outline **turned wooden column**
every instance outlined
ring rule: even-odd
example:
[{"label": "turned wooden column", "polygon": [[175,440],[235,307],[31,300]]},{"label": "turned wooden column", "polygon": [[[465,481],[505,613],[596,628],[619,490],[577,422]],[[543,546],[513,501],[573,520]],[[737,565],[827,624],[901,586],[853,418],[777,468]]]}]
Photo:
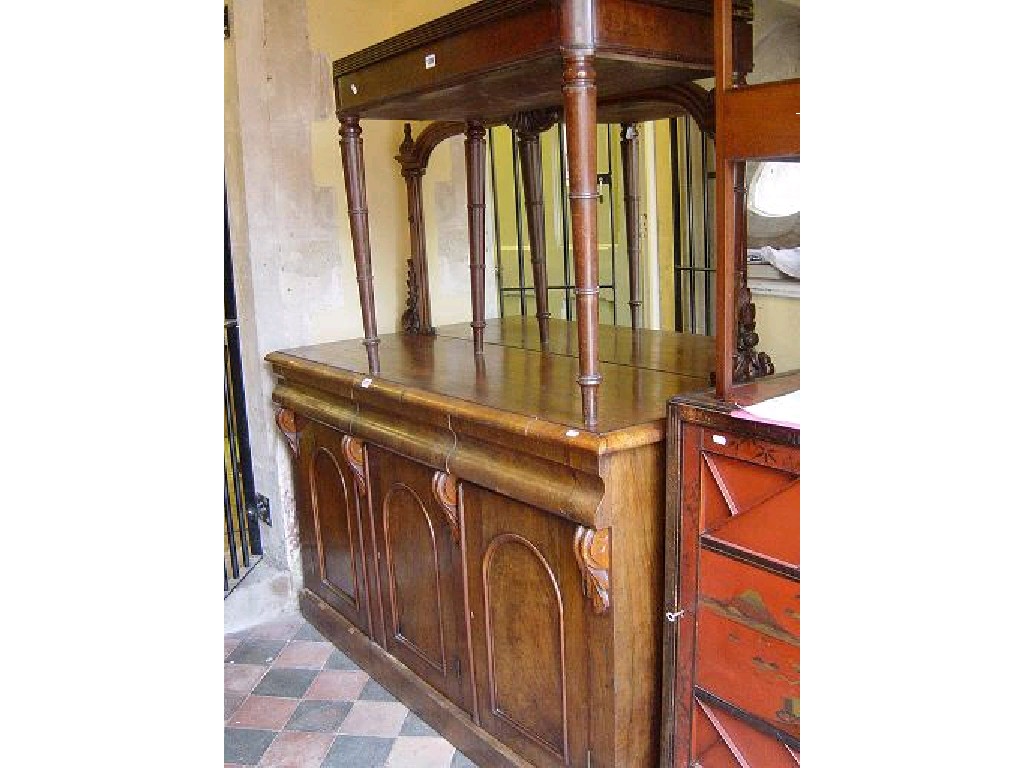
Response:
[{"label": "turned wooden column", "polygon": [[426,257],[426,242],[423,211],[422,180],[427,166],[417,161],[410,123],[404,125],[404,138],[397,157],[402,166],[402,175],[406,182],[408,219],[410,230],[411,257],[409,267],[408,306],[402,318],[403,331],[410,333],[433,334]]},{"label": "turned wooden column", "polygon": [[595,426],[597,421],[597,393],[601,378],[598,366],[598,334],[599,312],[597,213],[598,203],[596,149],[596,93],[594,59],[592,53],[564,50],[563,94],[568,151],[569,191],[576,286],[576,306],[578,322],[579,370],[578,382],[581,388],[583,419],[587,427]]},{"label": "turned wooden column", "polygon": [[639,227],[640,205],[639,180],[639,143],[636,123],[622,123],[621,128],[621,146],[624,187],[625,216],[629,283],[629,303],[632,329],[641,327],[640,273],[639,254],[640,231]]},{"label": "turned wooden column", "polygon": [[379,373],[379,339],[377,335],[370,247],[368,213],[366,202],[365,177],[361,131],[358,117],[341,117],[340,140],[346,190],[348,199],[348,211],[364,330],[364,344],[367,349],[369,372],[375,375]]},{"label": "turned wooden column", "polygon": [[[716,240],[716,357],[715,384],[717,397],[726,401],[731,397],[733,385],[733,357],[735,353],[736,328],[735,315],[735,287],[736,201],[734,191],[736,184],[736,164],[722,149],[721,142],[716,142],[715,228]],[[724,113],[725,92],[734,87],[733,37],[731,20],[732,0],[714,0],[715,91],[716,135],[720,139],[725,126]]]},{"label": "turned wooden column", "polygon": [[483,351],[483,332],[486,324],[484,317],[485,265],[485,130],[481,121],[471,120],[467,122],[466,137],[467,195],[468,202],[471,291],[472,310],[473,318],[471,325],[473,330],[474,350],[477,355],[481,355]]},{"label": "turned wooden column", "polygon": [[529,242],[540,338],[542,347],[547,348],[549,341],[549,319],[551,315],[548,302],[547,255],[544,207],[542,164],[539,136],[557,122],[558,113],[554,110],[538,110],[517,114],[508,120],[508,125],[516,134],[523,177]]}]

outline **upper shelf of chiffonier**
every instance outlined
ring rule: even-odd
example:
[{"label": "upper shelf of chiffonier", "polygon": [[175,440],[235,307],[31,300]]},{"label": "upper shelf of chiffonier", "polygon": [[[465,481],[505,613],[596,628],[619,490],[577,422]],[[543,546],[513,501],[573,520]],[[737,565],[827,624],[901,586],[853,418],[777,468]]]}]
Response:
[{"label": "upper shelf of chiffonier", "polygon": [[[584,15],[591,26],[584,35],[592,40],[599,98],[632,93],[713,76],[712,0],[592,0],[592,13],[580,11],[581,0],[482,0],[335,61],[332,67],[338,115],[400,120],[465,120],[502,121],[512,114],[562,105],[563,45],[582,34],[569,26]],[[751,0],[736,0],[734,15],[734,55],[737,72],[749,72],[752,65]],[[630,112],[630,119],[650,119],[677,113],[663,104],[651,103],[641,112]],[[599,118],[604,122],[614,122],[619,110],[609,104]]]}]

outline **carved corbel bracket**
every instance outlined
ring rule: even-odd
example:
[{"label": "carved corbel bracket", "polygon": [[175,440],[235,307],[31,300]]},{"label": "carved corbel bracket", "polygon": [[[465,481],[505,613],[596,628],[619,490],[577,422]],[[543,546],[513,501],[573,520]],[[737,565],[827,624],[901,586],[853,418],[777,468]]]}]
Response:
[{"label": "carved corbel bracket", "polygon": [[355,479],[358,492],[365,497],[367,493],[367,487],[363,441],[346,435],[342,439],[342,449],[345,460],[352,471]]},{"label": "carved corbel bracket", "polygon": [[599,614],[604,613],[610,606],[610,528],[594,530],[580,525],[576,530],[574,541],[574,551],[583,581],[585,595],[590,598],[595,612]]},{"label": "carved corbel bracket", "polygon": [[456,546],[460,546],[460,532],[458,512],[458,478],[444,471],[437,471],[434,475],[432,485],[433,494],[445,515],[446,520],[449,526],[453,540]]},{"label": "carved corbel bracket", "polygon": [[278,427],[285,437],[294,456],[298,458],[298,443],[299,435],[306,424],[307,420],[290,409],[282,407],[277,409],[275,420]]},{"label": "carved corbel bracket", "polygon": [[547,108],[516,113],[508,118],[506,123],[520,138],[535,137],[548,130],[559,121],[561,114],[560,110],[556,108]]}]

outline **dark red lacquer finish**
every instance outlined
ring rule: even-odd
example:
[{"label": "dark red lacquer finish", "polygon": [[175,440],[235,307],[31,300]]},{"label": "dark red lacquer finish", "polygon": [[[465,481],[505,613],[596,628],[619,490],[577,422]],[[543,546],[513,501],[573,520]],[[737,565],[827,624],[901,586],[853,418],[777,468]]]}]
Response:
[{"label": "dark red lacquer finish", "polygon": [[733,417],[716,406],[678,398],[670,404],[667,528],[666,639],[666,691],[663,703],[663,763],[678,768],[743,765],[752,768],[782,768],[799,764],[800,710],[800,655],[799,430]]}]

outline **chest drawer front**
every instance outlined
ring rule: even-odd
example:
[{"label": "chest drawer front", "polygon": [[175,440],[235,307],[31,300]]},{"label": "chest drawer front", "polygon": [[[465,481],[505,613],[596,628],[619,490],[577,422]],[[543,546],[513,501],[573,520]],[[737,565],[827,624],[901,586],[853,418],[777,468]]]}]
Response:
[{"label": "chest drawer front", "polygon": [[700,586],[698,592],[696,659],[696,685],[779,729],[799,738],[799,582],[763,570],[712,551],[702,550],[700,554]]},{"label": "chest drawer front", "polygon": [[699,529],[706,538],[753,555],[766,563],[766,567],[794,571],[799,568],[799,553],[800,477],[791,469],[784,469],[749,458],[742,458],[702,449],[700,457]]},{"label": "chest drawer front", "polygon": [[750,720],[740,717],[737,712],[712,701],[707,696],[696,696],[694,702],[693,756],[690,765],[699,765],[705,768],[733,768],[737,765],[744,765],[753,768],[799,768],[799,749],[797,744],[784,742],[775,735],[754,726]]}]

